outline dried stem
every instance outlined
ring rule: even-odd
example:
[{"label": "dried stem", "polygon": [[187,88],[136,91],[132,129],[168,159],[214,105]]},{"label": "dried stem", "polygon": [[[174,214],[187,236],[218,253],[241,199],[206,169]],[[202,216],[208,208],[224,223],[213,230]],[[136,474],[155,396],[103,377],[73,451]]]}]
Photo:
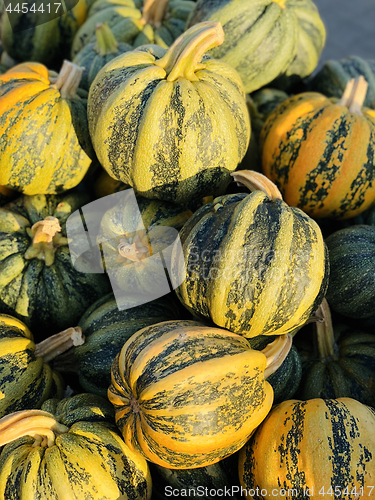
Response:
[{"label": "dried stem", "polygon": [[52,336],[37,344],[36,343],[35,355],[38,357],[42,357],[44,362],[47,363],[74,346],[83,345],[85,338],[82,333],[82,329],[79,327],[72,327]]},{"label": "dried stem", "polygon": [[273,373],[280,367],[286,358],[291,348],[292,344],[292,337],[289,333],[284,335],[278,336],[273,342],[269,344],[261,351],[265,355],[267,359],[267,363],[266,368],[264,374],[265,379],[269,377]]},{"label": "dried stem", "polygon": [[266,194],[270,201],[274,201],[278,199],[282,201],[282,196],[279,190],[275,184],[269,179],[264,175],[254,171],[248,170],[239,170],[241,171],[232,172],[231,175],[237,183],[240,183],[244,185],[252,192],[258,190],[262,191]]}]

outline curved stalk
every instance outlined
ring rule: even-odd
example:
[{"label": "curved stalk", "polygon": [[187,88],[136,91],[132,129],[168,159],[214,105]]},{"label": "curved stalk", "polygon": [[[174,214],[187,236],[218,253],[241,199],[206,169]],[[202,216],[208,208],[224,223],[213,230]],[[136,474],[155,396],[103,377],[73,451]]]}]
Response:
[{"label": "curved stalk", "polygon": [[316,313],[318,317],[319,317],[323,320],[315,324],[317,338],[319,354],[321,359],[331,358],[333,359],[337,359],[335,352],[334,345],[335,347],[334,333],[329,305],[326,299],[323,299],[322,303],[319,307]]},{"label": "curved stalk", "polygon": [[69,61],[64,60],[62,67],[60,71],[56,80],[49,87],[60,91],[61,97],[67,99],[79,99],[81,98],[77,95],[77,91],[82,78],[82,74],[85,68],[77,65]]},{"label": "curved stalk", "polygon": [[232,172],[231,175],[237,183],[241,183],[246,187],[252,192],[258,190],[262,191],[266,194],[270,201],[281,200],[283,199],[281,194],[279,190],[275,184],[269,179],[264,175],[254,171],[248,170],[239,170],[241,171]]},{"label": "curved stalk", "polygon": [[42,341],[35,346],[35,353],[36,357],[41,357],[45,363],[47,363],[74,346],[82,345],[85,340],[80,327],[71,327]]},{"label": "curved stalk", "polygon": [[288,334],[279,336],[271,343],[266,346],[261,352],[265,355],[267,359],[267,363],[264,375],[265,380],[280,367],[288,355],[292,345],[292,335]]},{"label": "curved stalk", "polygon": [[364,103],[367,94],[368,84],[362,74],[360,77],[355,79],[351,79],[347,84],[338,105],[345,106],[349,109],[350,112],[362,115],[362,107]]}]

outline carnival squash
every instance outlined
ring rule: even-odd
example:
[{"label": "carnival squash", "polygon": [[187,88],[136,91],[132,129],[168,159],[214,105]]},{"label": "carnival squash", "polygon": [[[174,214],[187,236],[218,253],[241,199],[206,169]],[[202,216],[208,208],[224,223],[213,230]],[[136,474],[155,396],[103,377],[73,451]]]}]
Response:
[{"label": "carnival squash", "polygon": [[117,424],[127,445],[148,460],[164,467],[182,469],[195,468],[213,464],[237,451],[247,440],[252,432],[266,416],[272,405],[273,393],[271,386],[265,380],[283,361],[291,346],[291,336],[280,337],[262,352],[253,350],[245,338],[222,329],[215,328],[193,321],[168,321],[144,328],[133,335],[126,343],[115,359],[112,368],[112,384],[108,391],[108,397],[114,406]]},{"label": "carnival squash", "polygon": [[331,272],[329,285],[327,293],[327,300],[334,311],[351,318],[369,318],[375,315],[374,303],[375,297],[375,226],[358,225],[337,231],[326,239],[331,265]]},{"label": "carnival squash", "polygon": [[281,403],[271,410],[268,416],[240,452],[239,461],[239,471],[240,481],[249,498],[264,500],[270,498],[283,499],[290,497],[319,499],[324,496],[341,499],[370,498],[375,474],[375,464],[373,458],[375,451],[375,415],[374,410],[351,398],[315,399],[306,401],[290,400]]},{"label": "carnival squash", "polygon": [[[298,397],[305,400],[314,398],[333,399],[341,397],[350,397],[366,405],[375,407],[375,335],[342,323],[333,326],[328,302],[324,299],[317,313],[322,318],[322,322],[316,322],[314,326],[313,349],[311,349],[311,339],[307,338],[305,344],[310,340],[310,349],[302,351],[303,375]],[[304,336],[302,332],[298,335],[297,340]]]},{"label": "carnival squash", "polygon": [[190,0],[101,0],[97,0],[90,9],[88,18],[76,34],[72,46],[72,58],[87,44],[95,41],[95,26],[101,22],[107,22],[117,40],[131,45],[135,48],[147,44],[156,44],[167,48],[184,32],[186,21],[195,4]]},{"label": "carnival squash", "polygon": [[268,84],[281,74],[296,75],[304,77],[312,73],[316,67],[325,42],[325,28],[314,3],[309,0],[259,0],[255,1],[243,0],[218,0],[212,1],[198,0],[195,8],[189,18],[187,26],[192,26],[203,21],[217,21],[222,23],[226,38],[223,44],[213,50],[212,56],[233,66],[240,75],[247,93],[252,92]]},{"label": "carnival squash", "polygon": [[371,115],[371,111],[362,107],[367,87],[366,82],[361,78],[350,81],[340,101],[329,99],[318,93],[303,93],[290,98],[279,106],[267,119],[261,134],[261,142],[263,173],[276,183],[288,205],[299,207],[311,216],[317,218],[328,217],[342,219],[353,217],[365,210],[375,201],[375,117]]},{"label": "carnival squash", "polygon": [[195,212],[180,231],[180,238],[184,251],[186,280],[175,290],[180,300],[196,317],[209,319],[219,326],[248,337],[255,337],[259,335],[279,335],[291,332],[306,321],[319,305],[327,289],[329,268],[328,256],[319,227],[316,223],[300,210],[288,206],[283,200],[275,185],[261,174],[249,171],[239,171],[232,174],[235,180],[242,183],[254,192],[250,194],[240,193],[218,197]]},{"label": "carnival squash", "polygon": [[15,66],[0,77],[0,145],[1,149],[0,162],[0,184],[29,195],[60,193],[77,185],[83,178],[92,162],[88,155],[93,156],[88,130],[86,104],[87,93],[82,96],[78,88],[82,69],[66,60],[57,78],[44,65],[37,63],[26,63]]},{"label": "carnival squash", "polygon": [[123,499],[146,500],[151,499],[151,478],[146,461],[127,447],[115,429],[113,415],[107,401],[102,398],[88,394],[80,394],[60,402],[54,400],[45,402],[42,410],[29,410],[10,414],[0,420],[0,445],[6,444],[0,455],[0,497],[18,500],[44,499],[107,500]]},{"label": "carnival squash", "polygon": [[33,330],[50,335],[76,324],[89,305],[110,291],[110,285],[105,275],[80,272],[73,267],[66,236],[66,221],[72,212],[79,209],[89,198],[83,194],[74,193],[61,196],[45,195],[23,196],[1,208],[0,209],[0,312],[14,315],[23,321]]},{"label": "carnival squash", "polygon": [[82,48],[76,55],[73,60],[73,63],[80,67],[84,68],[80,85],[80,87],[88,91],[98,72],[110,61],[116,57],[132,49],[131,45],[124,43],[118,43],[107,23],[98,23],[95,28],[96,34],[96,42],[89,43]]},{"label": "carnival squash", "polygon": [[111,176],[131,186],[144,197],[180,203],[185,203],[192,199],[224,192],[230,180],[230,172],[234,170],[245,154],[250,139],[250,122],[240,78],[233,69],[204,55],[207,50],[223,41],[223,33],[219,23],[202,23],[185,32],[167,51],[159,47],[158,53],[165,52],[160,59],[152,46],[145,46],[136,51],[126,53],[106,65],[98,74],[90,89],[88,104],[89,127],[94,148],[100,162]]}]

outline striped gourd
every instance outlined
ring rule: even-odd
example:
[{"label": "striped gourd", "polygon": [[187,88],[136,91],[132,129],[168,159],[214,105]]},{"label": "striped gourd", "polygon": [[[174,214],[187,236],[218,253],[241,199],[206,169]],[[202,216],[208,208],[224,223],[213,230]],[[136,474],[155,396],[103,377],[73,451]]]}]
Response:
[{"label": "striped gourd", "polygon": [[352,56],[339,60],[327,60],[321,70],[315,75],[310,84],[312,90],[319,92],[329,97],[341,98],[347,84],[352,78],[356,78],[363,75],[368,84],[368,91],[363,105],[375,110],[375,60],[368,61],[358,56]]},{"label": "striped gourd", "polygon": [[144,328],[133,335],[126,343],[112,365],[112,384],[108,391],[108,398],[114,405],[117,424],[127,445],[150,461],[167,468],[176,469],[195,468],[213,464],[239,450],[271,409],[273,398],[273,389],[264,379],[282,363],[291,346],[291,336],[280,337],[262,352],[253,350],[245,338],[222,329],[206,326],[198,322],[181,320],[164,322]]},{"label": "striped gourd", "polygon": [[[1,16],[0,23],[1,42],[8,54],[18,62],[29,61],[35,61],[57,70],[65,58],[69,58],[71,45],[75,34],[86,18],[89,2],[88,0],[79,0],[71,10],[65,13],[65,4],[56,4],[48,6],[43,0],[34,0],[25,14],[21,7],[15,11],[14,6],[11,14],[12,24],[10,24],[8,15],[5,11]],[[57,11],[60,16],[56,17],[51,15],[48,22],[48,9],[52,9],[51,13]],[[33,5],[35,10],[29,10]]]},{"label": "striped gourd", "polygon": [[[230,178],[230,172],[234,170],[245,154],[250,139],[250,123],[241,81],[237,73],[227,65],[204,56],[206,50],[223,42],[223,33],[219,23],[202,23],[185,32],[168,51],[159,48],[165,55],[159,59],[152,47],[127,53],[109,63],[99,73],[89,92],[88,109],[90,133],[98,159],[111,176],[131,186],[143,196],[178,203],[185,203],[194,198],[224,192]],[[133,123],[125,128],[123,123]]]},{"label": "striped gourd", "polygon": [[366,225],[356,225],[351,227],[337,231],[329,236],[326,240],[331,264],[331,272],[327,295],[327,299],[332,309],[337,312],[350,318],[369,318],[375,316],[374,302],[375,298],[375,227]]},{"label": "striped gourd", "polygon": [[96,0],[90,9],[88,18],[75,35],[71,53],[73,57],[87,44],[95,41],[95,27],[98,23],[107,22],[118,42],[123,42],[131,45],[135,48],[147,44],[155,44],[167,48],[184,32],[186,21],[195,4],[192,0]]},{"label": "striped gourd", "polygon": [[23,321],[33,330],[50,334],[64,329],[76,324],[87,308],[100,297],[110,292],[110,283],[104,274],[90,274],[77,271],[74,267],[70,256],[66,234],[66,221],[70,214],[81,207],[89,199],[83,194],[76,193],[62,196],[46,195],[22,196],[0,209],[0,312],[14,315]]},{"label": "striped gourd", "polygon": [[305,400],[315,398],[332,399],[342,397],[349,397],[369,406],[375,407],[375,335],[339,322],[333,326],[328,302],[324,299],[317,313],[324,321],[315,323],[314,342],[308,337],[304,339],[305,335],[300,335],[308,344],[308,350],[302,350],[302,357],[304,373],[298,397]]},{"label": "striped gourd", "polygon": [[30,410],[13,413],[0,419],[0,445],[4,445],[0,457],[0,497],[15,500],[47,499],[104,500],[126,499],[143,500],[151,500],[151,478],[147,463],[143,458],[129,450],[115,428],[113,415],[107,401],[102,398],[88,394],[80,394],[60,402],[54,400],[45,402],[42,410]]},{"label": "striped gourd", "polygon": [[212,1],[198,0],[196,7],[189,18],[187,27],[203,21],[218,21],[222,23],[226,38],[224,44],[213,50],[212,56],[233,66],[238,72],[243,80],[245,91],[250,93],[268,84],[282,74],[304,77],[312,73],[318,63],[319,57],[325,42],[325,28],[314,3],[310,0],[216,0]]},{"label": "striped gourd", "polygon": [[35,345],[33,335],[25,324],[9,315],[0,314],[0,417],[12,412],[25,409],[39,408],[46,399],[53,397],[61,398],[63,390],[63,381],[57,372],[53,371],[47,363],[54,359],[58,355],[74,345],[82,344],[83,340],[80,328],[70,328]]},{"label": "striped gourd", "polygon": [[[128,339],[135,333],[146,326],[173,319],[180,319],[184,316],[180,311],[181,305],[170,295],[139,306],[119,310],[115,299],[112,293],[95,302],[86,312],[78,323],[85,336],[85,343],[74,349],[75,366],[78,370],[80,385],[87,391],[106,397],[108,388],[111,382],[111,366],[114,359]],[[61,365],[55,365],[59,370]]]},{"label": "striped gourd", "polygon": [[240,452],[239,463],[239,472],[241,484],[244,489],[267,492],[249,497],[257,500],[295,498],[302,499],[307,498],[318,499],[326,496],[343,500],[352,500],[362,498],[371,498],[375,473],[375,463],[373,459],[375,452],[375,415],[374,410],[351,398],[315,399],[306,401],[288,400],[273,408],[266,419],[258,428],[250,440]]},{"label": "striped gourd", "polygon": [[78,89],[82,69],[66,60],[57,78],[52,75],[44,65],[37,63],[26,63],[15,66],[0,77],[0,145],[2,153],[0,157],[0,184],[29,195],[40,194],[55,194],[74,187],[82,180],[90,165],[92,152],[88,130],[86,104],[87,93]]},{"label": "striped gourd", "polygon": [[299,209],[289,207],[283,200],[275,185],[261,174],[249,171],[239,171],[232,174],[235,179],[254,191],[250,194],[240,193],[218,197],[195,212],[180,232],[185,260],[186,279],[176,291],[183,304],[197,316],[211,319],[216,325],[248,337],[255,337],[259,335],[278,335],[290,332],[304,323],[317,308],[325,294],[328,282],[328,257],[319,226]]},{"label": "striped gourd", "polygon": [[351,218],[357,215],[368,208],[375,200],[375,117],[372,111],[361,107],[366,93],[367,83],[361,78],[350,81],[341,100],[327,98],[321,94],[307,92],[291,97],[279,106],[267,119],[261,134],[261,143],[263,172],[278,185],[287,203],[292,206],[297,206],[313,217]]},{"label": "striped gourd", "polygon": [[131,45],[124,43],[118,43],[107,23],[98,23],[95,28],[96,34],[96,42],[87,43],[76,55],[73,60],[73,63],[84,68],[80,85],[80,87],[88,91],[98,72],[110,61],[116,57],[132,49]]}]

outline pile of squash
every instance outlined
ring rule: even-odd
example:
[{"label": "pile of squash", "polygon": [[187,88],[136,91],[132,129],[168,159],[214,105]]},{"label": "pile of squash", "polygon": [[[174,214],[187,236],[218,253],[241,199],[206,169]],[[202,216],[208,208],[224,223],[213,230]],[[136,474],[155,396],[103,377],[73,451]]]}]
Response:
[{"label": "pile of squash", "polygon": [[165,500],[172,496],[275,498],[319,498],[328,494],[339,499],[374,498],[375,399],[375,62],[352,56],[340,61],[329,61],[314,75],[325,41],[325,28],[313,0],[80,0],[60,17],[43,23],[43,2],[36,0],[34,12],[11,11],[13,4],[0,4],[0,497],[6,500]]}]

